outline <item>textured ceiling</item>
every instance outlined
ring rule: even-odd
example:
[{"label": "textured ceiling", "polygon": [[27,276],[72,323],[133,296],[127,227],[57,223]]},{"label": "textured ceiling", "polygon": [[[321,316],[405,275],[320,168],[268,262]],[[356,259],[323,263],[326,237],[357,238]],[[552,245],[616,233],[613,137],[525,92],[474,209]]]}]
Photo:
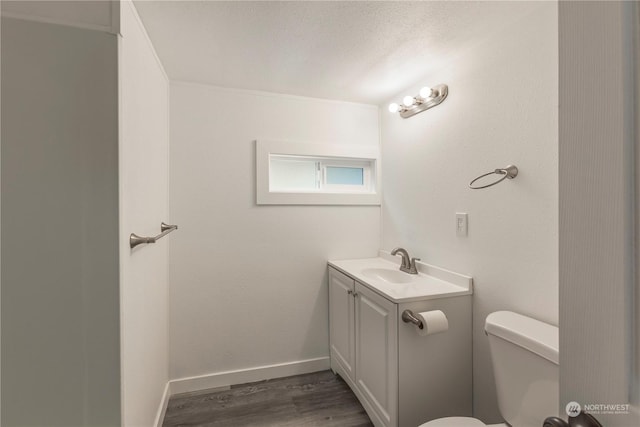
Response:
[{"label": "textured ceiling", "polygon": [[136,6],[153,43],[171,79],[204,83],[221,86],[378,104],[416,82],[432,70],[444,66],[455,57],[483,40],[506,23],[524,16],[536,7],[536,2],[473,2],[453,1],[391,2],[363,1],[344,2],[208,1],[135,1]]}]

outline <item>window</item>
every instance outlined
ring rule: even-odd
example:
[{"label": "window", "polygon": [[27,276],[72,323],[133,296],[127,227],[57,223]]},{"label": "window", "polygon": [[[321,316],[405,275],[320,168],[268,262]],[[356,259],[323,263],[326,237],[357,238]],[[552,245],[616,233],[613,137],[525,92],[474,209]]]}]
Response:
[{"label": "window", "polygon": [[341,161],[330,159],[324,162],[321,167],[322,173],[322,179],[325,190],[329,192],[349,192],[353,193],[368,192],[372,191],[371,169],[373,168],[374,161],[344,160]]},{"label": "window", "polygon": [[363,193],[371,191],[371,182],[370,178],[373,160],[324,158],[317,157],[271,154],[269,158],[269,192],[290,192],[345,193]]},{"label": "window", "polygon": [[365,182],[365,167],[336,166],[325,166],[325,184],[333,186],[350,186],[352,187],[363,186]]},{"label": "window", "polygon": [[296,156],[289,156],[271,155],[269,162],[269,192],[282,192],[313,191],[319,189],[318,170],[318,163],[312,159]]},{"label": "window", "polygon": [[256,145],[257,187],[257,204],[379,204],[379,196],[378,152],[377,147],[298,144],[259,140]]}]

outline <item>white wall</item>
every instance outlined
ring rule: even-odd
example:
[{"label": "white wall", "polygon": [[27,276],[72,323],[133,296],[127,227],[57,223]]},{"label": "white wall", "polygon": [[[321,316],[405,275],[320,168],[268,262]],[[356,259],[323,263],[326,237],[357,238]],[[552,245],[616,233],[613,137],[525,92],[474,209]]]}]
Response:
[{"label": "white wall", "polygon": [[[634,287],[634,223],[639,218],[633,207],[634,175],[634,150],[638,150],[637,72],[638,46],[633,44],[638,30],[638,7],[630,2],[562,2],[559,8],[560,40],[560,172],[559,177],[560,199],[560,271],[561,407],[573,400],[581,404],[636,404],[635,415],[595,415],[605,426],[640,425],[638,413],[638,370],[632,370],[633,331],[637,334],[639,325],[633,325],[633,312]],[[606,87],[606,95],[593,102],[590,92],[593,87]],[[630,401],[630,390],[635,394]]]},{"label": "white wall", "polygon": [[117,37],[106,33],[2,17],[2,26],[2,325],[2,425],[6,427],[21,425],[40,426],[114,426],[120,423],[118,240],[118,206]]},{"label": "white wall", "polygon": [[[328,357],[328,298],[326,264],[328,259],[375,256],[379,245],[380,208],[376,206],[257,206],[255,190],[255,140],[262,138],[304,143],[361,144],[376,146],[379,142],[378,108],[373,106],[179,83],[171,83],[171,216],[181,227],[170,243],[170,374],[173,379]],[[329,366],[325,358],[323,363],[314,366]]]},{"label": "white wall", "polygon": [[168,244],[178,231],[152,244],[129,249],[129,234],[133,232],[144,237],[159,234],[161,221],[171,223],[168,207],[168,106],[168,80],[131,2],[123,2],[121,6],[122,35],[119,46],[120,120],[120,143],[119,147],[120,173],[120,230],[122,381],[122,420],[124,426],[152,426],[157,416],[168,380]]},{"label": "white wall", "polygon": [[[558,324],[558,228],[557,149],[558,68],[557,3],[544,2],[528,15],[457,58],[444,69],[429,75],[388,102],[399,102],[403,95],[416,94],[422,85],[449,84],[449,97],[440,105],[407,120],[382,110],[383,205],[383,248],[404,247],[425,262],[474,276],[473,336],[474,354],[474,415],[486,422],[500,422],[488,344],[483,329],[485,317],[495,310],[513,310],[554,324]],[[467,183],[476,176],[509,164],[516,164],[521,172],[516,179],[485,190],[470,190]],[[455,212],[469,213],[469,234],[467,238],[455,237]]]}]

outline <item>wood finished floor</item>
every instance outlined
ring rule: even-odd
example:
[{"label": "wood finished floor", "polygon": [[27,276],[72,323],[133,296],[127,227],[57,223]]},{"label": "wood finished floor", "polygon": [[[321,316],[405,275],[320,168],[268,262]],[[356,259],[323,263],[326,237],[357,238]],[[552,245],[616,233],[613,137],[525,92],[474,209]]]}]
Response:
[{"label": "wood finished floor", "polygon": [[373,425],[359,402],[347,384],[338,376],[328,370],[314,373],[233,386],[228,390],[176,396],[170,399],[162,427],[194,426],[223,427],[263,426],[282,427],[306,426],[341,427],[369,427]]}]

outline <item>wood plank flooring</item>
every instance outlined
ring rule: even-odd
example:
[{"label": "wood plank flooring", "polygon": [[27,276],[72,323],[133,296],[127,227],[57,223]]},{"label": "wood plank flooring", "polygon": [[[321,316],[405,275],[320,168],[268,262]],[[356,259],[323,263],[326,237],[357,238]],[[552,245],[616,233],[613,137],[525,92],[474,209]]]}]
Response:
[{"label": "wood plank flooring", "polygon": [[338,376],[328,370],[314,373],[233,386],[227,390],[175,396],[169,400],[163,427],[194,426],[221,427],[247,427],[251,426],[276,427],[320,426],[327,427],[369,427],[373,425],[359,402],[347,384]]}]

